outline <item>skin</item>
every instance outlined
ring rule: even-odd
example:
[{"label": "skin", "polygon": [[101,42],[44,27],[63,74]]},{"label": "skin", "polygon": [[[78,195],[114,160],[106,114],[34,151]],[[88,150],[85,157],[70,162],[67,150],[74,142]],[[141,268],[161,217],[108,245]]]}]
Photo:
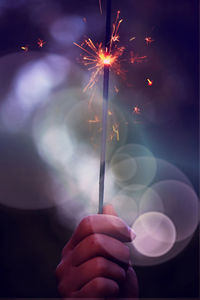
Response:
[{"label": "skin", "polygon": [[130,257],[129,248],[126,243],[131,242],[135,237],[134,232],[128,227],[126,223],[117,216],[111,205],[105,205],[103,215],[92,215],[85,218],[79,224],[71,238],[62,251],[62,259],[56,270],[56,274],[58,279],[58,288],[60,295],[64,298],[121,298],[126,298],[137,299],[138,295],[138,284],[136,275],[130,264]]}]

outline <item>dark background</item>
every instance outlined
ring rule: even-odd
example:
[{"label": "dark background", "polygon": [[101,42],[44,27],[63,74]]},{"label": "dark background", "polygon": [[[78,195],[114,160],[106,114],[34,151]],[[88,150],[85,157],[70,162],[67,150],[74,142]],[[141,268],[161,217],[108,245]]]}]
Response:
[{"label": "dark background", "polygon": [[[136,89],[153,102],[156,110],[155,119],[148,122],[148,118],[144,118],[145,141],[153,153],[158,157],[169,161],[177,166],[188,176],[198,193],[198,56],[198,0],[169,0],[165,1],[153,0],[123,1],[113,0],[113,16],[119,8],[126,23],[121,29],[121,39],[125,41],[132,36],[139,36],[136,50],[144,56],[147,52],[150,58],[146,65],[139,70],[130,68],[128,78],[130,82],[133,77]],[[57,297],[54,269],[59,262],[61,250],[71,233],[59,223],[54,209],[30,211],[11,208],[1,205],[0,214],[0,233],[1,237],[0,264],[0,297]],[[22,51],[19,46],[30,45],[31,50],[53,53],[61,53],[66,52],[68,58],[75,61],[80,51],[69,45],[64,47],[53,42],[48,29],[53,20],[63,15],[79,15],[88,19],[87,35],[97,40],[102,40],[104,36],[104,21],[100,15],[97,0],[78,1],[2,0],[0,4],[0,53],[2,57],[15,52]],[[38,155],[31,137],[21,132],[10,133],[2,125],[0,135],[0,163],[1,197],[27,198],[31,197],[39,199],[43,197],[42,186],[38,176],[46,180],[47,167]],[[152,298],[187,298],[198,297],[199,286],[199,259],[198,232],[196,232],[191,241],[184,251],[172,260],[157,266],[147,267],[135,267],[139,280],[141,297]],[[131,97],[128,88],[122,86],[120,93],[127,96],[121,105],[129,107],[134,104],[134,91]],[[0,87],[3,96],[9,88],[9,80],[1,74]],[[146,49],[143,44],[143,38],[147,35],[152,36],[155,41]],[[148,89],[144,84],[147,73],[154,82],[152,89]],[[48,42],[44,48],[39,49],[34,41],[39,38],[43,39]],[[24,171],[18,175],[22,168]],[[27,184],[27,175],[29,179]]]}]

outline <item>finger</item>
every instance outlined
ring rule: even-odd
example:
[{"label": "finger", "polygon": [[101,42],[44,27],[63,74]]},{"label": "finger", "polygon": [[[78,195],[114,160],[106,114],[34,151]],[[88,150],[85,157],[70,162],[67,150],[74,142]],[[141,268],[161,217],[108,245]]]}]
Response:
[{"label": "finger", "polygon": [[73,270],[73,276],[69,276],[71,277],[65,275],[65,269],[69,266],[64,263],[63,261],[63,267],[60,271],[61,278],[66,282],[66,286],[70,286],[73,290],[79,290],[93,279],[98,277],[102,277],[109,278],[113,280],[118,282],[122,282],[124,281],[126,277],[126,273],[123,268],[122,268],[118,265],[117,264],[102,257],[96,257],[82,264],[78,267],[74,267]]},{"label": "finger", "polygon": [[89,236],[88,236],[75,247],[72,254],[72,265],[77,266],[95,257],[100,256],[104,257],[104,258],[122,263],[129,264],[130,255],[129,248],[128,246],[118,240],[103,234],[93,234]]},{"label": "finger", "polygon": [[115,210],[111,204],[106,204],[103,208],[103,214],[112,215],[117,217],[118,216]]},{"label": "finger", "polygon": [[123,292],[123,295],[120,296],[130,298],[132,298],[136,300],[139,299],[139,293],[138,282],[136,274],[134,270],[130,265],[126,273],[126,279],[122,284],[120,287]]},{"label": "finger", "polygon": [[72,297],[76,298],[89,297],[87,298],[100,297],[112,297],[117,296],[119,292],[119,288],[118,284],[114,281],[110,279],[101,277],[98,277],[92,280],[83,287],[80,291],[72,293]]},{"label": "finger", "polygon": [[62,254],[65,255],[65,252],[69,250],[74,248],[78,243],[86,237],[94,233],[99,233],[111,236],[112,237],[116,238],[123,242],[130,242],[135,238],[135,234],[131,228],[122,220],[119,218],[115,216],[105,215],[101,214],[103,215],[93,215],[85,217],[80,223],[72,237],[68,243],[64,248]]}]

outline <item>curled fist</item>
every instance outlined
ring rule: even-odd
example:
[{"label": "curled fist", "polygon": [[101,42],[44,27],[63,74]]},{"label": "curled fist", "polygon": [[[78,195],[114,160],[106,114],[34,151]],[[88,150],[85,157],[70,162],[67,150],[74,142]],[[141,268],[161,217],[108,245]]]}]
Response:
[{"label": "curled fist", "polygon": [[130,264],[130,257],[129,248],[126,244],[134,239],[135,235],[131,228],[128,227],[124,221],[117,217],[112,206],[108,205],[104,207],[104,214],[100,215],[92,215],[84,218],[80,223],[71,238],[62,251],[62,259],[56,270],[56,274],[58,279],[58,288],[60,295],[64,298],[103,298],[114,297],[129,298],[136,299],[138,294],[138,286],[136,274]]}]

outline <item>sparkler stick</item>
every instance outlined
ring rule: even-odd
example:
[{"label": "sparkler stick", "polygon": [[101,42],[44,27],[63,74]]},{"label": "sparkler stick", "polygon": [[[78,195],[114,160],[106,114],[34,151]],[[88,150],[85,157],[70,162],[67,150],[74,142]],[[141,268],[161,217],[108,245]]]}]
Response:
[{"label": "sparkler stick", "polygon": [[[101,148],[100,164],[99,185],[99,214],[103,213],[103,209],[104,189],[105,170],[106,150],[107,127],[108,103],[108,98],[109,80],[109,76],[110,64],[105,62],[104,67],[103,89],[103,100],[102,121],[102,127]],[[106,17],[106,28],[105,47],[106,51],[108,54],[110,49],[111,29],[111,0],[107,0]]]}]

